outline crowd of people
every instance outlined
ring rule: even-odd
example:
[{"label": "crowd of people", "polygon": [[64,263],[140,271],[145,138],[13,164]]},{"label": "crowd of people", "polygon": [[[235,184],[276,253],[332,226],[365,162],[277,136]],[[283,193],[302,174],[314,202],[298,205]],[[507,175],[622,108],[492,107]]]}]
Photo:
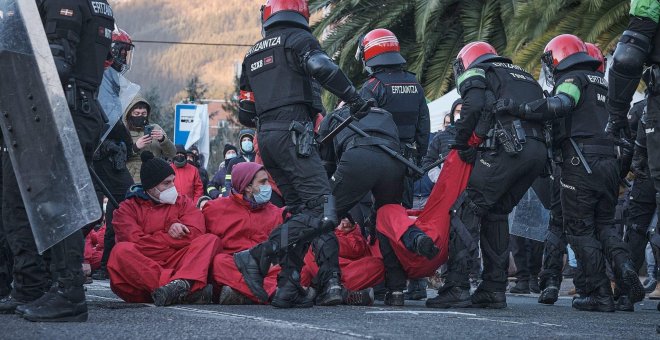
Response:
[{"label": "crowd of people", "polygon": [[[644,62],[652,47],[644,28],[658,19],[637,6],[631,12],[631,26],[617,47],[607,81],[604,74],[605,60],[598,47],[570,34],[558,35],[547,44],[541,62],[551,92],[545,94],[537,79],[485,42],[472,42],[462,47],[454,62],[454,76],[460,96],[444,118],[444,129],[431,135],[428,103],[416,76],[407,71],[396,35],[386,29],[374,29],[359,39],[356,56],[369,78],[358,90],[320,46],[310,30],[306,0],[268,0],[262,9],[263,38],[246,53],[240,80],[240,122],[245,126],[236,141],[227,141],[217,171],[209,177],[198,149],[174,144],[160,126],[150,123],[151,106],[140,94],[122,106],[122,88],[134,46],[129,34],[115,27],[112,11],[77,0],[39,0],[43,23],[62,26],[48,37],[62,83],[75,82],[81,90],[80,95],[102,93],[92,113],[96,118],[121,109],[98,149],[87,121],[75,114],[81,105],[70,104],[86,160],[102,183],[94,183],[105,214],[100,222],[85,228],[38,255],[25,212],[20,213],[20,195],[6,147],[3,153],[3,226],[0,230],[0,313],[16,313],[31,321],[86,321],[88,313],[82,283],[109,279],[111,290],[124,301],[165,306],[176,304],[270,304],[281,309],[345,304],[369,306],[378,298],[390,306],[404,306],[406,300],[426,299],[427,308],[507,308],[506,293],[539,293],[538,303],[555,304],[566,269],[570,269],[575,289],[572,308],[585,311],[633,311],[646,292],[660,299],[657,272],[660,241],[652,221],[657,205],[657,156],[646,143],[653,143],[656,64],[647,71],[648,99],[627,110]],[[533,194],[550,213],[545,229],[545,241],[510,233],[509,215],[525,196]],[[321,87],[344,101],[328,113],[319,99]],[[97,33],[99,22],[113,33],[94,40],[86,36]],[[638,276],[645,259],[649,267],[644,285]],[[439,293],[427,300],[428,277]],[[76,12],[54,11],[67,2]],[[80,61],[94,59],[98,70]],[[517,278],[510,288],[509,275]]]}]

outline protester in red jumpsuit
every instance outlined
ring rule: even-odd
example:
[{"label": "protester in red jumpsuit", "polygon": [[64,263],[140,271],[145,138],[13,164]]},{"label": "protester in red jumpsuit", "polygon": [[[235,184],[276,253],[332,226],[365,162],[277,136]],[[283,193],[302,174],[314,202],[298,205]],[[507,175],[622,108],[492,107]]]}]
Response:
[{"label": "protester in red jumpsuit", "polygon": [[198,168],[188,162],[186,156],[186,151],[181,145],[177,145],[177,152],[172,161],[172,168],[174,171],[175,177],[174,184],[180,196],[186,196],[192,200],[192,202],[197,203],[199,199],[204,193],[204,189]]},{"label": "protester in red jumpsuit", "polygon": [[104,249],[104,238],[106,229],[105,224],[97,230],[91,230],[89,234],[86,237],[85,244],[84,259],[84,263],[88,263],[90,266],[92,271],[99,269],[101,265],[101,261]]},{"label": "protester in red jumpsuit", "polygon": [[[263,166],[252,161],[235,164],[232,170],[232,191],[228,197],[221,197],[207,202],[202,209],[209,233],[216,235],[221,239],[224,246],[221,254],[216,255],[213,261],[211,273],[216,284],[221,287],[219,304],[245,304],[258,301],[245,283],[241,273],[237,268],[233,259],[233,254],[250,248],[266,240],[272,230],[283,222],[283,208],[279,208],[269,202],[270,198],[270,186],[268,181],[269,177]],[[270,297],[275,293],[277,276],[279,272],[279,266],[272,266],[264,281],[264,288]]]},{"label": "protester in red jumpsuit", "polygon": [[133,186],[126,199],[115,212],[113,222],[117,242],[108,262],[108,270],[111,281],[111,290],[127,302],[153,302],[158,306],[180,303],[209,303],[212,295],[212,286],[206,284],[212,259],[221,249],[220,239],[215,235],[207,234],[203,216],[188,197],[178,196],[174,183],[175,178],[173,169],[163,160],[156,158],[149,152],[143,152],[141,156],[143,161],[140,173],[142,185]]}]

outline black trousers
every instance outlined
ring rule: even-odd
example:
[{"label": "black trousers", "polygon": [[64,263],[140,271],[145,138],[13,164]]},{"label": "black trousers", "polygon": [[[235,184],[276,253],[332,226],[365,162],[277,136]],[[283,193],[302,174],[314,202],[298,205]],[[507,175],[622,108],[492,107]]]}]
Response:
[{"label": "black trousers", "polygon": [[[93,167],[96,173],[118,203],[121,203],[125,198],[127,192],[134,183],[132,176],[126,167],[119,170],[115,169],[109,157],[93,161]],[[116,208],[112,203],[108,202],[105,213],[106,229],[104,237],[104,248],[101,260],[101,269],[105,269],[111,252],[115,244],[115,234],[112,222],[113,218],[113,214]],[[97,189],[97,195],[101,203],[105,194],[96,185]]]},{"label": "black trousers", "polygon": [[[289,277],[295,272],[299,273],[304,263],[304,257],[312,241],[321,235],[325,234],[323,243],[332,244],[337,242],[333,230],[320,230],[323,208],[321,202],[322,197],[331,193],[330,184],[317,151],[313,150],[309,157],[300,157],[297,152],[288,128],[289,121],[277,121],[273,122],[262,122],[262,127],[259,131],[259,147],[264,165],[277,184],[287,205],[294,206],[306,205],[302,212],[294,216],[284,223],[273,230],[268,241],[253,248],[251,252],[256,258],[265,256],[273,261],[277,260],[282,268],[281,277]],[[331,252],[324,253],[324,258],[333,259],[319,263],[319,277],[329,277],[335,273],[339,274],[338,257],[338,246],[335,255]],[[273,123],[278,123],[282,127],[273,127]]]},{"label": "black trousers", "polygon": [[541,268],[541,264],[543,256],[543,251],[544,243],[542,242],[514,235],[511,235],[510,243],[511,247],[511,250],[517,270],[514,276],[520,281],[537,280]]},{"label": "black trousers", "polygon": [[627,215],[625,223],[625,229],[624,240],[630,250],[631,258],[634,264],[635,269],[639,271],[642,266],[645,259],[645,251],[647,243],[651,241],[655,257],[658,258],[658,250],[660,250],[660,236],[657,232],[657,228],[653,230],[650,229],[650,225],[656,210],[655,196],[656,192],[651,179],[647,177],[637,177],[634,182],[630,192],[627,210]]},{"label": "black trousers", "polygon": [[[13,257],[6,238],[2,224],[1,204],[0,206],[0,298],[9,295],[11,292],[12,287],[11,285],[13,280],[12,276],[13,270]],[[2,162],[2,158],[0,155],[0,188],[3,188],[1,166]],[[0,195],[2,195],[1,190]]]},{"label": "black trousers", "polygon": [[[561,189],[561,203],[563,214],[563,225],[569,242],[575,253],[579,268],[583,271],[585,279],[584,286],[585,293],[589,294],[602,286],[610,284],[605,272],[606,258],[614,264],[615,273],[629,258],[628,250],[619,236],[614,223],[619,185],[619,161],[613,157],[606,157],[589,154],[585,155],[592,169],[593,174],[587,174],[585,170],[581,164],[573,165],[569,161],[565,161],[562,166]],[[569,157],[575,156],[569,153]]]},{"label": "black trousers", "polygon": [[[360,146],[348,150],[344,152],[333,177],[334,179],[333,194],[336,198],[338,218],[342,218],[357,204],[362,200],[367,193],[371,192],[374,199],[374,212],[386,204],[401,204],[404,190],[404,184],[405,166],[380,150],[377,146]],[[391,290],[404,290],[406,283],[406,276],[402,266],[393,250],[389,240],[379,233],[378,240],[386,271],[386,287]]]},{"label": "black trousers", "polygon": [[530,137],[520,153],[513,155],[505,153],[501,147],[496,151],[482,152],[476,162],[465,191],[455,203],[452,209],[447,280],[447,287],[457,286],[469,288],[469,275],[473,267],[479,240],[482,251],[483,268],[481,289],[494,292],[505,291],[507,284],[507,273],[509,257],[509,238],[508,215],[524,195],[535,180],[543,171],[546,159],[545,143]]}]

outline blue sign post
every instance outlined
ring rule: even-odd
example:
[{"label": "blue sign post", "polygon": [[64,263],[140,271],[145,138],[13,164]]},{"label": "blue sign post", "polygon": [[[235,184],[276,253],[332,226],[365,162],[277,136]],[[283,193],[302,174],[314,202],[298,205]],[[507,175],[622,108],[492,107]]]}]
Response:
[{"label": "blue sign post", "polygon": [[193,104],[177,104],[175,107],[174,137],[174,144],[185,145],[187,141],[191,131],[195,118],[197,107],[197,105]]}]

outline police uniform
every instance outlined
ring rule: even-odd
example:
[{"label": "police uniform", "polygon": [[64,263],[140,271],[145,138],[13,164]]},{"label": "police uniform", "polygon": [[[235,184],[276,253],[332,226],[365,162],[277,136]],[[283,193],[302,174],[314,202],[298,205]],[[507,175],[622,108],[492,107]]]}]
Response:
[{"label": "police uniform", "polygon": [[[506,306],[504,294],[508,282],[509,240],[508,215],[524,195],[537,177],[543,172],[546,158],[546,148],[543,136],[543,125],[537,122],[520,120],[520,125],[526,140],[517,153],[506,153],[502,144],[481,152],[475,163],[466,189],[457,200],[451,210],[451,224],[447,281],[436,298],[427,300],[427,306],[441,308],[473,305],[483,307],[502,308]],[[516,98],[522,101],[533,101],[543,98],[543,91],[531,75],[504,58],[497,59],[472,66],[459,76],[457,83],[463,102],[461,120],[457,121],[456,144],[466,149],[468,140],[473,134],[480,118],[482,110],[491,110],[494,101],[501,98]],[[479,241],[482,249],[483,261],[482,283],[473,295],[469,296],[469,275],[472,268]],[[519,119],[506,112],[496,112],[494,119],[513,134],[513,122]]]},{"label": "police uniform", "polygon": [[[105,61],[110,49],[114,21],[112,9],[106,0],[91,1],[85,0],[37,0],[37,4],[58,72],[68,98],[72,116],[85,159],[90,163],[105,124],[104,117],[96,100],[97,90],[102,80]],[[1,309],[11,305],[16,306],[37,299],[50,284],[43,260],[37,253],[14,173],[7,152],[3,156],[3,224],[16,264],[14,268],[15,286],[11,295],[16,301],[5,301]],[[41,299],[35,304],[28,304],[21,310],[24,318],[33,321],[84,321],[88,318],[83,285],[85,279],[81,269],[84,241],[82,231],[77,231],[50,249],[52,259],[51,270],[59,288],[46,294],[48,298]]]},{"label": "police uniform", "polygon": [[[374,211],[386,204],[400,204],[403,192],[403,178],[405,174],[405,166],[379,148],[378,145],[384,145],[394,150],[399,150],[400,146],[397,126],[391,114],[383,109],[372,109],[367,115],[354,125],[368,133],[371,137],[363,137],[348,128],[339,133],[334,139],[332,145],[322,146],[326,152],[322,151],[324,162],[336,164],[336,171],[332,174],[333,184],[333,194],[336,199],[336,210],[339,218],[347,217],[350,210],[369,192],[373,193],[374,203]],[[406,276],[387,239],[379,236],[381,251],[386,270],[386,286],[393,290],[402,290],[406,283]],[[348,116],[347,110],[343,109],[334,112],[326,116],[321,124],[319,134],[323,136],[335,128],[340,122],[335,116],[345,120]]]},{"label": "police uniform", "polygon": [[[260,152],[263,163],[277,184],[287,205],[300,207],[300,211],[274,230],[267,241],[250,249],[249,253],[253,259],[243,257],[252,268],[256,259],[263,268],[278,255],[282,270],[278,280],[278,287],[288,289],[277,289],[286,299],[275,298],[272,304],[281,307],[293,307],[298,304],[286,300],[296,295],[294,286],[299,286],[299,273],[310,242],[321,234],[332,234],[324,237],[333,238],[337,220],[330,208],[331,188],[317,150],[312,146],[313,128],[312,118],[316,116],[313,78],[329,91],[349,103],[364,102],[346,77],[321,49],[319,42],[307,28],[286,23],[265,28],[265,37],[249,50],[243,62],[240,84],[241,92],[241,108],[238,119],[246,126],[257,126]],[[235,256],[235,261],[255,295],[266,301],[258,273],[253,281],[246,273],[247,265],[241,265],[240,254]],[[330,271],[339,274],[339,267],[335,260]],[[325,208],[329,213],[323,214]]]},{"label": "police uniform", "polygon": [[[366,99],[372,98],[376,100],[377,106],[391,113],[397,126],[403,154],[408,158],[413,159],[419,164],[428,149],[430,129],[430,121],[429,112],[424,92],[415,75],[396,66],[380,66],[374,68],[374,72],[362,87],[361,94]],[[414,179],[406,176],[404,188],[403,205],[408,208],[412,208],[413,198],[413,185]],[[415,150],[411,147],[415,143]]]}]

